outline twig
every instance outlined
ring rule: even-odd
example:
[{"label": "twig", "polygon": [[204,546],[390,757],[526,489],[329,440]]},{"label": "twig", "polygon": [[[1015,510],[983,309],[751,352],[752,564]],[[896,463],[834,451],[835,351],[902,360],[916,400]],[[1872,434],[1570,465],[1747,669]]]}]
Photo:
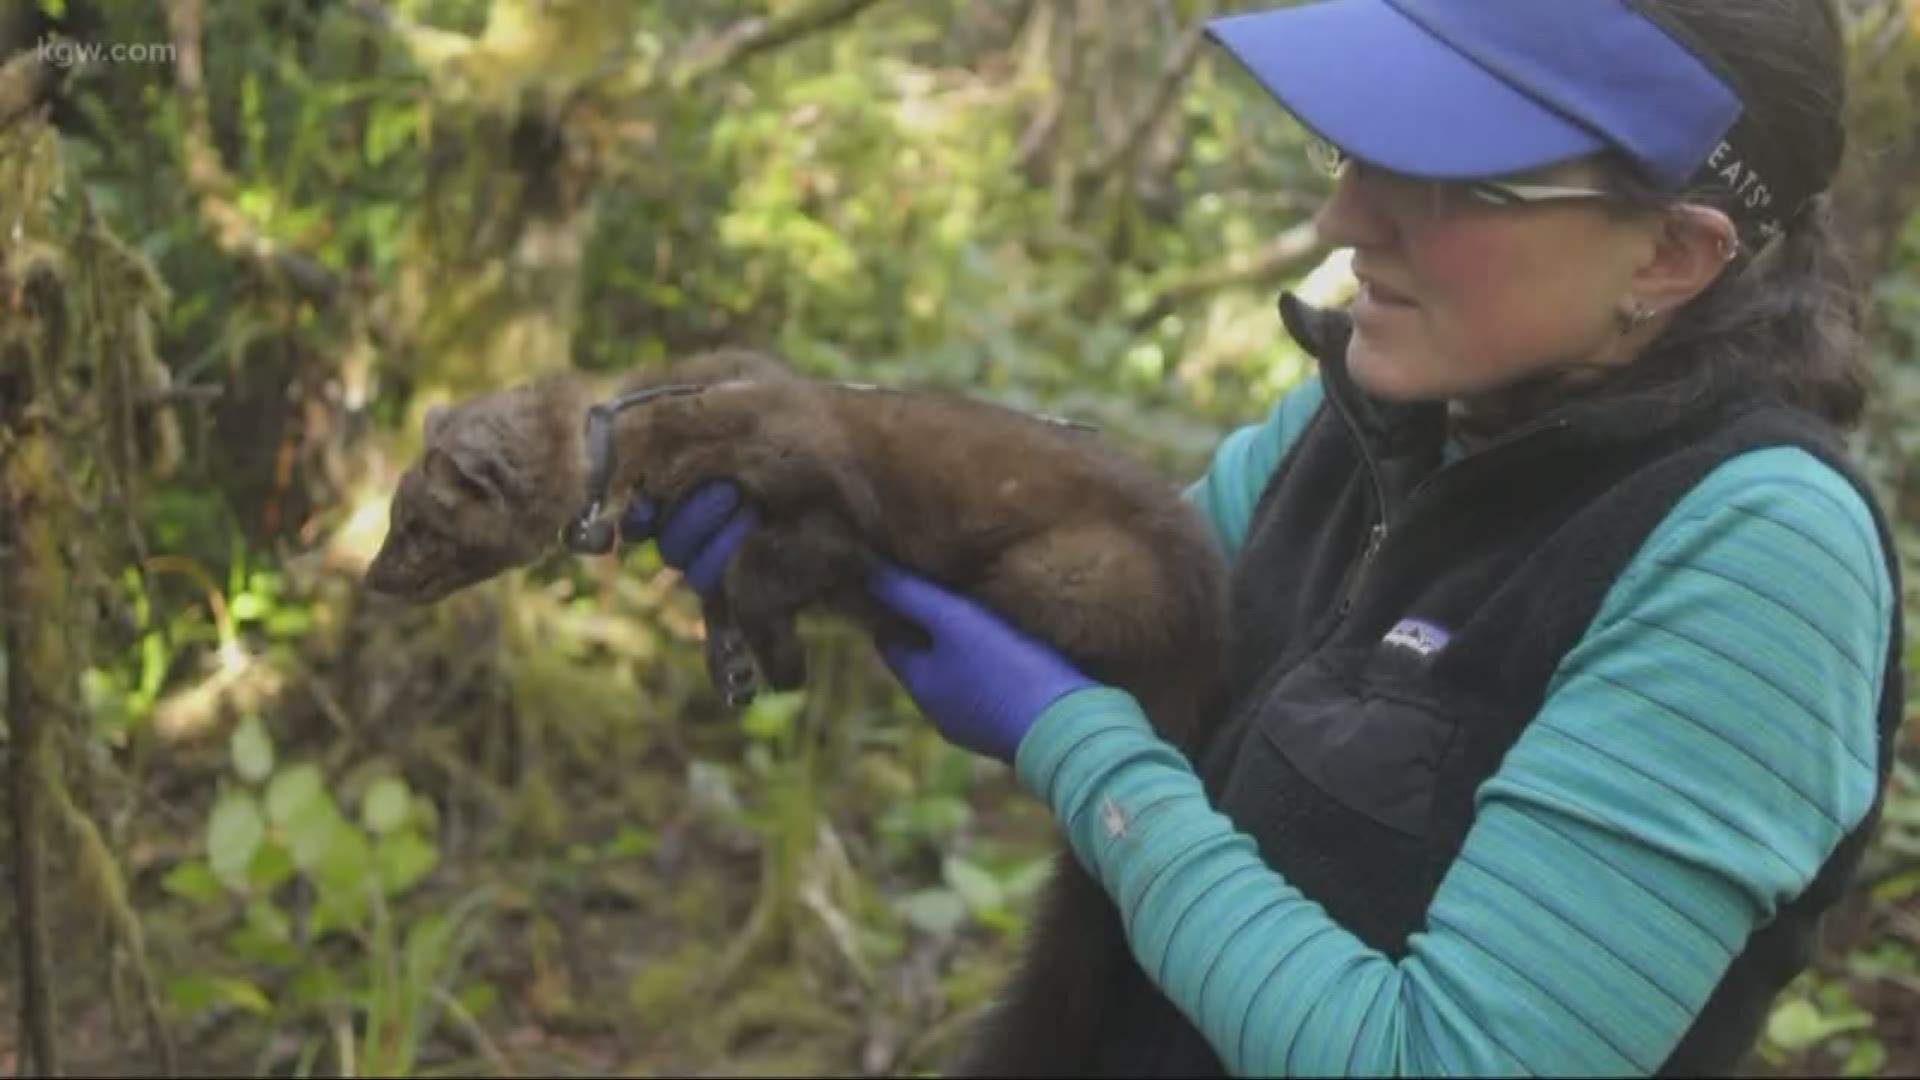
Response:
[{"label": "twig", "polygon": [[[1032,6],[1027,33],[1037,39],[1037,43],[1027,47],[1042,57],[1041,63],[1051,62],[1047,58],[1057,51],[1060,55],[1054,75],[1056,81],[1069,87],[1073,84],[1077,51],[1070,47],[1055,50],[1055,34],[1061,34],[1070,39],[1074,33],[1072,10],[1057,0],[1037,0]],[[1039,112],[1029,124],[1021,138],[1016,152],[1014,168],[1038,182],[1036,170],[1043,154],[1054,144],[1071,93],[1057,90],[1047,95]]]},{"label": "twig", "polygon": [[149,557],[141,566],[148,575],[170,572],[179,573],[199,585],[208,605],[223,654],[230,654],[238,648],[238,636],[222,591],[205,567],[188,556],[166,554]]},{"label": "twig", "polygon": [[736,66],[759,54],[778,49],[811,34],[832,28],[854,17],[881,0],[825,0],[820,4],[777,18],[755,17],[743,20],[718,34],[713,43],[673,66],[669,85],[680,88],[719,72]]},{"label": "twig", "polygon": [[236,185],[223,163],[213,136],[201,52],[205,0],[167,0],[166,7],[170,35],[174,50],[175,72],[185,116],[181,137],[186,185],[197,201],[202,219],[217,245],[227,253],[247,259],[269,274],[287,282],[300,294],[318,303],[330,303],[340,291],[339,278],[315,258],[266,236],[230,195]]},{"label": "twig", "polygon": [[443,987],[435,986],[432,991],[434,997],[493,1067],[498,1075],[509,1077],[518,1076],[511,1062],[466,1007]]},{"label": "twig", "polygon": [[1187,32],[1178,48],[1163,67],[1146,105],[1127,128],[1125,136],[1104,155],[1081,171],[1077,182],[1092,188],[1123,171],[1130,171],[1140,152],[1177,97],[1187,77],[1198,62],[1205,40],[1202,27],[1194,27]]},{"label": "twig", "polygon": [[1886,971],[1872,974],[1870,978],[1898,988],[1910,994],[1920,998],[1920,978],[1896,972]]},{"label": "twig", "polygon": [[1206,294],[1228,288],[1265,282],[1297,269],[1312,259],[1321,246],[1312,222],[1306,222],[1288,229],[1250,257],[1232,260],[1224,265],[1195,273],[1164,288],[1137,314],[1129,320],[1134,332],[1144,332],[1184,304]]},{"label": "twig", "polygon": [[145,406],[160,406],[185,401],[207,402],[220,398],[225,392],[225,388],[217,385],[192,384],[148,390],[141,393],[134,399],[134,404]]}]

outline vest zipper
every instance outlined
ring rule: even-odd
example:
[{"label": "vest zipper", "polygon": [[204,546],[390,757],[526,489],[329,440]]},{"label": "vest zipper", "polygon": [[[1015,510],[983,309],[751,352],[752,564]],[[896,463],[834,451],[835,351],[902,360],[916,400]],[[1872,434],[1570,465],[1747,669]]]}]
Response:
[{"label": "vest zipper", "polygon": [[[1378,517],[1369,528],[1367,541],[1357,561],[1347,576],[1328,636],[1343,622],[1350,611],[1368,570],[1388,537],[1390,513],[1382,480],[1370,447],[1337,386],[1329,385],[1327,394],[1348,427],[1368,475]],[[1538,436],[1571,426],[1564,417],[1522,426],[1493,441],[1461,462],[1442,466],[1415,484],[1402,503],[1402,510],[1413,503],[1435,483],[1456,473],[1460,468]]]},{"label": "vest zipper", "polygon": [[1350,610],[1366,572],[1388,535],[1388,509],[1384,485],[1369,445],[1343,396],[1343,386],[1329,384],[1327,396],[1334,404],[1353,438],[1367,473],[1373,495],[1377,520],[1370,526],[1367,540],[1358,560],[1347,576],[1337,608],[1336,626],[1343,620]]},{"label": "vest zipper", "polygon": [[1368,540],[1354,569],[1350,575],[1338,608],[1338,614],[1343,618],[1348,614],[1367,570],[1380,549],[1388,530],[1384,518],[1370,527]]}]

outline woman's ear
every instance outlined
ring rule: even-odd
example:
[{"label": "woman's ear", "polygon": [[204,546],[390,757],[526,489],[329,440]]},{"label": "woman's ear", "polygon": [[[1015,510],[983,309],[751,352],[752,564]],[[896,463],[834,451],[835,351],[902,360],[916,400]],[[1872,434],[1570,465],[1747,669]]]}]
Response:
[{"label": "woman's ear", "polygon": [[1657,312],[1671,312],[1710,288],[1738,252],[1738,233],[1730,218],[1720,210],[1691,203],[1662,213],[1655,224],[1649,256],[1633,275],[1630,285],[1632,294],[1624,303]]}]

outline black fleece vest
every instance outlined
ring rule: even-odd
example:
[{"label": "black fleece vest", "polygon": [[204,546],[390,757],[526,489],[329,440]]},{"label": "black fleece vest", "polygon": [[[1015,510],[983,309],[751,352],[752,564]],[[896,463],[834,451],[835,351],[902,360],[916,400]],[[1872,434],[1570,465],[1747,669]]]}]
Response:
[{"label": "black fleece vest", "polygon": [[[1345,374],[1347,318],[1282,298],[1286,327],[1319,362],[1327,399],[1264,488],[1234,573],[1228,712],[1199,764],[1214,804],[1255,840],[1267,862],[1369,946],[1401,958],[1474,820],[1474,796],[1542,705],[1554,669],[1585,632],[1607,593],[1646,539],[1690,489],[1734,455],[1767,446],[1800,446],[1846,475],[1872,507],[1885,552],[1895,551],[1882,512],[1829,430],[1805,414],[1756,398],[1729,396],[1680,408],[1654,392],[1563,409],[1442,470],[1444,415],[1439,406],[1387,404],[1364,395]],[[1882,809],[1877,798],[1866,821],[1845,839],[1807,890],[1750,940],[1661,1073],[1720,1075],[1739,1069],[1780,989],[1808,964],[1822,916],[1847,887]],[[1151,986],[1136,986],[1119,1029],[1128,1037],[1103,1056],[1115,1075],[1220,1075],[1223,1066],[1195,1028]],[[1880,717],[1879,773],[1884,782],[1903,700],[1901,615],[1896,602]],[[1451,633],[1438,651],[1422,623]]]}]

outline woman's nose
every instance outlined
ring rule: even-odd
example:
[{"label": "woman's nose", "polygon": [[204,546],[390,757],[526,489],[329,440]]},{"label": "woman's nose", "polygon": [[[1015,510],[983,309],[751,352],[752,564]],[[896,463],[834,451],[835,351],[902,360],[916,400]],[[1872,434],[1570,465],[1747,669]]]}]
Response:
[{"label": "woman's nose", "polygon": [[1322,242],[1331,247],[1368,247],[1390,242],[1394,237],[1397,226],[1377,192],[1362,180],[1360,169],[1348,166],[1335,178],[1331,191],[1314,218],[1316,233]]}]

